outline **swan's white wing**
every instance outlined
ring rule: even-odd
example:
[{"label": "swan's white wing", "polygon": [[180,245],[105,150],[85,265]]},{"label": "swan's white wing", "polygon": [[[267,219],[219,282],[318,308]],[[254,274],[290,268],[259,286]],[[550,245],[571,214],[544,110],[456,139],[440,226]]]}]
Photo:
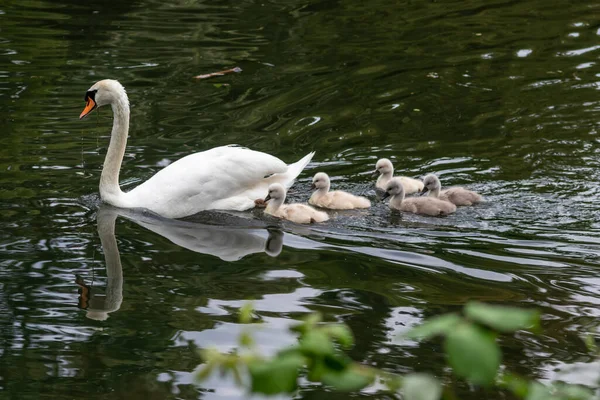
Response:
[{"label": "swan's white wing", "polygon": [[126,195],[132,203],[139,207],[145,207],[161,215],[174,218],[181,217],[209,209],[225,209],[244,210],[252,207],[255,199],[266,196],[266,188],[271,180],[279,178],[293,181],[296,176],[288,177],[289,168],[282,160],[268,154],[234,146],[224,146],[186,156],[163,169]]}]

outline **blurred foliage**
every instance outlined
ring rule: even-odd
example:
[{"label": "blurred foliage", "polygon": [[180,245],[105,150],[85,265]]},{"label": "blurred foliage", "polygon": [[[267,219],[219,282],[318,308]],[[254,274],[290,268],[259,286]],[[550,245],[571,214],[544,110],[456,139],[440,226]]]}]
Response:
[{"label": "blurred foliage", "polygon": [[[198,371],[197,376],[201,381],[217,370],[223,375],[231,373],[239,386],[247,385],[250,392],[271,395],[285,393],[292,393],[298,389],[298,381],[301,375],[312,382],[319,382],[336,391],[358,391],[379,380],[390,392],[401,392],[404,400],[423,400],[458,399],[450,386],[445,386],[438,378],[426,373],[413,373],[403,376],[354,362],[343,351],[354,346],[354,338],[350,329],[344,324],[323,323],[321,315],[315,312],[290,329],[298,335],[298,343],[293,346],[279,351],[272,357],[265,357],[257,350],[250,334],[244,331],[239,337],[239,349],[226,355],[211,349],[200,351],[205,363]],[[540,331],[540,312],[533,310],[469,302],[464,308],[462,314],[452,313],[433,317],[406,333],[403,338],[425,340],[442,337],[447,362],[457,377],[466,380],[469,384],[512,392],[516,397],[526,400],[588,400],[600,398],[590,389],[582,386],[560,383],[543,384],[506,371],[500,372],[502,353],[497,341],[500,333],[510,334],[520,330]],[[248,324],[257,320],[250,302],[240,309],[239,323]],[[590,351],[595,351],[595,347],[590,345]],[[249,380],[243,378],[245,373]]]}]

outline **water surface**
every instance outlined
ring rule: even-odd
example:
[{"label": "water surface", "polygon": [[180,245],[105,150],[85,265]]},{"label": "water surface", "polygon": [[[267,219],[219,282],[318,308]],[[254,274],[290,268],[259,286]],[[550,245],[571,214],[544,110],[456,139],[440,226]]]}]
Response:
[{"label": "water surface", "polygon": [[[247,398],[230,380],[216,378],[199,385],[190,374],[200,362],[195,349],[213,346],[225,351],[235,346],[238,332],[236,309],[251,298],[266,324],[255,334],[266,353],[295,341],[284,328],[311,311],[322,311],[329,321],[345,321],[356,334],[357,344],[350,354],[355,360],[396,372],[428,371],[450,381],[438,343],[399,343],[397,335],[426,317],[458,309],[469,299],[542,309],[543,335],[522,334],[502,340],[507,368],[542,380],[557,379],[590,385],[597,383],[598,370],[580,337],[597,329],[600,295],[597,263],[600,257],[599,154],[600,89],[598,3],[590,1],[446,1],[442,2],[338,1],[172,1],[86,2],[41,0],[0,3],[0,170],[0,319],[0,397],[32,399],[111,398]],[[182,155],[233,142],[272,154],[291,162],[314,150],[318,152],[291,192],[291,201],[306,201],[312,174],[325,170],[337,188],[368,196],[376,203],[370,211],[332,213],[331,222],[306,228],[265,218],[260,210],[244,213],[207,213],[183,222],[164,221],[143,213],[123,212],[100,205],[97,188],[113,116],[107,108],[79,122],[85,90],[100,78],[116,78],[126,86],[132,105],[131,129],[121,180],[130,189]],[[442,219],[395,214],[377,201],[370,173],[378,157],[392,158],[399,173],[415,177],[437,172],[444,185],[463,185],[483,193],[489,202]],[[308,399],[348,398],[305,382],[296,398]],[[199,81],[191,77],[238,66],[243,72]],[[480,399],[484,394],[458,384],[461,399]],[[372,388],[355,397],[386,398]],[[76,281],[89,287],[82,298]],[[504,398],[502,394],[485,393],[485,398]]]}]

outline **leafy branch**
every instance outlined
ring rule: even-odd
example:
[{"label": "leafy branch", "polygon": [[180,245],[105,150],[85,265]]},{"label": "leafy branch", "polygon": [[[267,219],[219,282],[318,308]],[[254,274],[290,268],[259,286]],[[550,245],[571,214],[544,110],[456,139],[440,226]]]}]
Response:
[{"label": "leafy branch", "polygon": [[[289,329],[298,335],[298,341],[295,345],[277,352],[273,357],[267,358],[259,353],[250,334],[244,331],[240,336],[238,349],[228,354],[209,349],[200,351],[205,363],[196,374],[201,381],[218,369],[222,374],[232,374],[237,384],[248,388],[253,393],[267,394],[292,393],[298,389],[298,379],[302,373],[309,381],[322,383],[334,390],[341,391],[358,391],[379,380],[392,392],[402,392],[404,400],[423,400],[456,399],[454,393],[434,376],[424,373],[414,373],[402,376],[354,362],[342,351],[353,347],[354,338],[350,329],[344,324],[323,323],[320,314],[312,314]],[[548,385],[506,372],[499,374],[503,354],[497,342],[498,334],[508,334],[521,330],[540,331],[540,312],[532,310],[470,302],[464,308],[462,313],[450,313],[431,318],[402,336],[406,338],[424,340],[441,337],[447,362],[455,375],[474,385],[507,390],[519,398],[526,400],[587,400],[598,399],[592,390],[582,386],[557,383]],[[247,302],[240,311],[240,323],[248,324],[256,320],[251,304]],[[241,378],[248,376],[250,381]]]}]

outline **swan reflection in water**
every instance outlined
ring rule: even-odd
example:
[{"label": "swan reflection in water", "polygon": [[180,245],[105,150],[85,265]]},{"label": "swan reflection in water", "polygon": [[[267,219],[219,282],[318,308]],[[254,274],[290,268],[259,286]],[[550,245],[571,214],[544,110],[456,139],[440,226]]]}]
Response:
[{"label": "swan reflection in water", "polygon": [[97,215],[98,232],[105,258],[107,275],[107,285],[103,294],[97,288],[86,284],[80,276],[76,276],[76,282],[79,287],[79,298],[78,307],[87,310],[86,316],[91,319],[98,320],[107,320],[108,314],[119,309],[123,300],[123,274],[120,256],[115,235],[115,224],[118,216],[122,216],[168,239],[177,245],[195,252],[215,256],[225,261],[236,261],[250,254],[264,252],[273,257],[278,256],[282,250],[283,240],[283,231],[262,227],[218,226],[164,218],[144,210],[118,209],[103,204],[99,209]]}]

